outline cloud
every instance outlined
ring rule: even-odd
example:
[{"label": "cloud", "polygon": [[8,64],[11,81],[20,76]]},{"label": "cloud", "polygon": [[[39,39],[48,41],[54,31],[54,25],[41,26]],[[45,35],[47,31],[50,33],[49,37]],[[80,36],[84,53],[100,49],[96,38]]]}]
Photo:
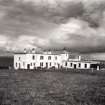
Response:
[{"label": "cloud", "polygon": [[[59,46],[65,47],[66,45],[66,47],[74,50],[74,51],[87,52],[104,51],[105,47],[104,43],[105,41],[105,33],[104,29],[100,28],[96,29],[97,28],[90,27],[89,23],[85,21],[79,19],[75,19],[73,18],[71,19],[67,22],[68,23],[62,24],[53,32],[54,33],[50,36],[51,38],[51,40],[53,44],[53,46],[57,44]],[[56,37],[53,37],[54,36]]]},{"label": "cloud", "polygon": [[103,15],[105,11],[105,1],[103,0],[97,1],[99,0],[91,0],[89,3],[87,0],[83,0],[85,1],[83,2],[85,11],[82,18],[83,19],[88,22],[89,22],[91,26],[95,28],[96,27],[100,27],[102,21],[104,17]]},{"label": "cloud", "polygon": [[11,8],[5,11],[6,13],[6,14],[2,20],[0,22],[1,22],[0,26],[0,30],[2,34],[6,34],[10,36],[10,34],[13,38],[14,37],[25,34],[30,35],[34,34],[39,36],[41,36],[39,35],[43,33],[45,35],[47,34],[47,30],[49,30],[49,31],[53,29],[55,26],[56,28],[56,24],[48,21],[43,17],[44,16],[40,14],[42,13],[38,13],[41,11],[36,11],[32,4],[26,3],[20,4],[22,3],[17,4],[16,2],[16,4],[11,6]]},{"label": "cloud", "polygon": [[6,46],[8,40],[9,39],[5,36],[0,35],[0,47],[2,47],[2,48]]},{"label": "cloud", "polygon": [[105,48],[104,41],[105,43],[105,30],[104,32],[105,26],[105,1],[103,0],[90,0],[92,1],[86,0],[36,0],[0,0],[0,27],[1,43],[0,48],[3,49],[3,48],[11,51],[12,50],[21,50],[25,48],[26,47],[30,48],[35,47],[35,48],[39,47],[46,48],[61,48],[66,47],[72,50],[82,52],[103,52]]},{"label": "cloud", "polygon": [[11,51],[23,51],[25,47],[26,49],[26,47],[29,48],[36,47],[32,45],[34,40],[34,38],[29,36],[21,36],[16,39],[12,40],[8,40],[6,47],[7,50],[9,51],[13,50]]},{"label": "cloud", "polygon": [[5,44],[3,39],[3,43],[1,40],[0,44],[1,42],[3,44],[3,48],[4,46],[6,50],[9,51],[23,51],[25,48],[30,49],[34,48],[38,48],[42,47],[43,48],[44,47],[45,49],[48,45],[49,47],[49,43],[50,44],[48,40],[41,38],[40,38],[36,36],[31,36],[24,35],[20,36],[17,38],[13,40],[10,39],[6,40],[5,39]]}]

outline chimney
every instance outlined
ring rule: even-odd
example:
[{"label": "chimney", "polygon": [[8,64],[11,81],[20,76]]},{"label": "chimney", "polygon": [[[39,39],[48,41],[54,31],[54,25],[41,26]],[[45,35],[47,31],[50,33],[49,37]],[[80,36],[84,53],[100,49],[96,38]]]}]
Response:
[{"label": "chimney", "polygon": [[81,60],[81,56],[79,54],[78,59],[80,62]]},{"label": "chimney", "polygon": [[24,53],[27,53],[26,47],[24,50]]},{"label": "chimney", "polygon": [[32,53],[35,53],[35,48],[33,48],[32,51]]}]

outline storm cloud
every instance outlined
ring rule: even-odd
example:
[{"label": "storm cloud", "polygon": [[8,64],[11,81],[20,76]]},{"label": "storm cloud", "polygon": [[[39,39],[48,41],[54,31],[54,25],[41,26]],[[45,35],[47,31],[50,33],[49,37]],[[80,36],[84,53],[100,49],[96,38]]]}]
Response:
[{"label": "storm cloud", "polygon": [[4,49],[7,51],[23,50],[25,48],[39,48],[37,47],[53,49],[52,48],[62,49],[65,47],[70,50],[76,51],[79,52],[104,52],[105,46],[105,1],[103,0],[51,0],[0,0],[0,50]]}]

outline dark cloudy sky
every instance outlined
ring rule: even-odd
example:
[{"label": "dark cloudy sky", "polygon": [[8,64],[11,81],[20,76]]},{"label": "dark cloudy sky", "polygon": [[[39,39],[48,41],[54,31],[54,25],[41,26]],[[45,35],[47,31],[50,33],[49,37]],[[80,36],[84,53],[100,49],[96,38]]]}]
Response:
[{"label": "dark cloudy sky", "polygon": [[62,48],[66,47],[74,51],[85,52],[105,52],[105,0],[0,0],[0,50],[11,51],[18,50],[22,50],[25,48],[35,48],[39,47],[46,48]]}]

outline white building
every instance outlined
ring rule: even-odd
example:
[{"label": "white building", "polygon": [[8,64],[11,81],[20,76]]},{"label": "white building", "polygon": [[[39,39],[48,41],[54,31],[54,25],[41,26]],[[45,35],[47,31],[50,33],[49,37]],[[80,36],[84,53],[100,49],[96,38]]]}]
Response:
[{"label": "white building", "polygon": [[63,68],[67,68],[82,69],[89,69],[93,66],[90,65],[97,65],[97,62],[89,61],[83,61],[81,60],[81,56],[76,56],[73,58],[72,59],[72,55],[69,53],[65,51],[57,53],[49,51],[47,52],[43,52],[37,53],[34,51],[30,52],[32,51],[27,52],[26,49],[24,53],[15,53],[14,56],[14,67],[16,70],[19,69],[30,69],[45,68],[53,68],[53,67],[58,69]]},{"label": "white building", "polygon": [[42,68],[52,68],[50,67],[60,68],[62,66],[62,62],[63,60],[67,60],[68,58],[68,53],[65,52],[61,54],[57,54],[50,52],[36,53],[30,53],[24,52],[26,53],[15,53],[14,56],[14,68],[17,69],[33,69],[41,67]]},{"label": "white building", "polygon": [[73,69],[91,69],[91,68],[99,70],[99,63],[94,61],[84,61],[80,60],[82,61],[67,61],[63,62],[63,66],[64,68]]}]

